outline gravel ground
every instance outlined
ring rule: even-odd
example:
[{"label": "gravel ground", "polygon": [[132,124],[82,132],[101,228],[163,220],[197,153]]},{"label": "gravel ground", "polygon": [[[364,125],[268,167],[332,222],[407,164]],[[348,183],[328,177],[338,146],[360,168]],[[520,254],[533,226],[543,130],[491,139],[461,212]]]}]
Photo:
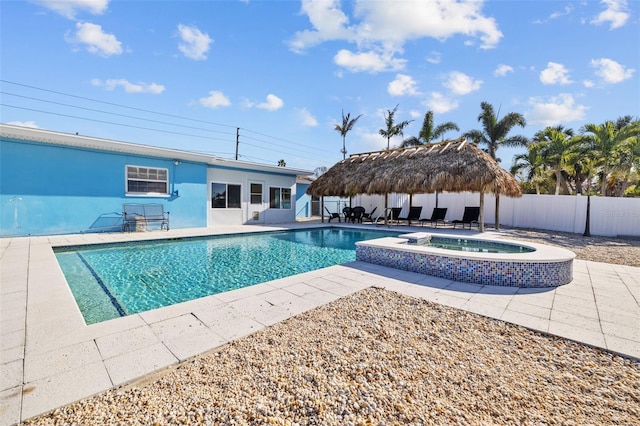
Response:
[{"label": "gravel ground", "polygon": [[532,425],[637,424],[640,420],[640,364],[600,350],[459,310],[415,299],[380,289],[371,288],[295,317],[228,345],[216,352],[198,357],[143,383],[108,392],[63,408],[27,423],[32,424],[243,424],[358,425],[381,424],[513,424]]},{"label": "gravel ground", "polygon": [[[590,347],[470,313],[375,288],[371,288],[290,319],[136,383],[80,401],[26,422],[30,424],[97,424],[150,425],[157,424],[394,425],[460,424],[583,425],[640,424],[640,363]],[[580,259],[637,265],[640,242],[595,238],[576,240],[576,235],[555,233],[552,237],[538,231],[508,230],[505,237],[552,243],[574,250]]]},{"label": "gravel ground", "polygon": [[640,267],[640,239],[623,239],[607,237],[584,237],[580,234],[523,229],[511,229],[507,228],[501,237],[510,239],[514,239],[534,242],[562,247],[575,252],[578,259],[607,263]]}]

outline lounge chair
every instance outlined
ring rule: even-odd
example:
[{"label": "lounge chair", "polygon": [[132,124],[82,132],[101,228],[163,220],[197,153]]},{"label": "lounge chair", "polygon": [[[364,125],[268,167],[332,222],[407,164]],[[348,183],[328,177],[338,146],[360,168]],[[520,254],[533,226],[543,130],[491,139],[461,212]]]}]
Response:
[{"label": "lounge chair", "polygon": [[398,217],[398,220],[407,221],[408,225],[411,225],[411,221],[418,221],[422,212],[422,208],[423,207],[420,206],[416,207],[410,207],[407,217]]},{"label": "lounge chair", "polygon": [[361,206],[357,206],[353,208],[352,207],[351,215],[352,213],[351,218],[352,222],[357,223],[362,223],[364,214],[365,212],[365,208]]},{"label": "lounge chair", "polygon": [[429,223],[433,226],[437,227],[439,222],[445,225],[445,218],[448,208],[434,208],[432,214],[430,218],[426,218],[420,219],[421,225],[424,225],[425,223]]},{"label": "lounge chair", "polygon": [[374,207],[372,211],[369,213],[363,213],[363,215],[362,219],[365,220],[372,222],[374,221],[374,214],[377,208],[378,207]]},{"label": "lounge chair", "polygon": [[392,208],[386,208],[384,213],[379,215],[375,220],[376,225],[377,224],[381,221],[385,221],[385,216],[388,223],[390,223],[394,221],[397,223],[399,220],[399,216],[403,208],[399,207],[394,207]]},{"label": "lounge chair", "polygon": [[451,222],[456,229],[456,225],[461,224],[464,230],[465,225],[469,225],[470,230],[472,225],[480,226],[478,221],[480,212],[480,207],[465,207],[465,212],[464,210],[463,218],[459,220],[454,220]]},{"label": "lounge chair", "polygon": [[332,219],[338,218],[339,222],[341,221],[340,218],[340,214],[338,213],[333,212],[333,213],[329,211],[329,210],[325,205],[325,209],[329,215],[329,217],[328,221],[331,222]]}]

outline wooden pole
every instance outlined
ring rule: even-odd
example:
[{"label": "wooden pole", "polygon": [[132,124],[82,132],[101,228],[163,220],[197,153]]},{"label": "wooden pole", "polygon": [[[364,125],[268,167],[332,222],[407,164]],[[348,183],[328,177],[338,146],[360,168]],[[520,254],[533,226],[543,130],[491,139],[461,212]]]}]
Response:
[{"label": "wooden pole", "polygon": [[479,230],[480,232],[484,232],[484,192],[482,189],[480,192],[480,198],[479,205],[480,203],[479,222]]}]

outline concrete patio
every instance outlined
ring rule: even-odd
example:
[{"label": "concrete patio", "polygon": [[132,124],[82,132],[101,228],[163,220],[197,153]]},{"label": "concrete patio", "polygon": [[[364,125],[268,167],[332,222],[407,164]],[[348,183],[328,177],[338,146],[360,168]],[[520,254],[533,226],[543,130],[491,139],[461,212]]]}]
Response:
[{"label": "concrete patio", "polygon": [[[0,424],[13,424],[72,402],[133,381],[250,334],[290,317],[371,286],[379,287],[559,336],[634,358],[640,358],[640,268],[578,260],[574,261],[574,280],[560,288],[526,289],[466,284],[359,262],[344,264],[91,325],[85,324],[51,248],[56,246],[173,238],[318,226],[309,222],[284,227],[252,226],[225,227],[221,229],[186,229],[140,233],[92,234],[13,238],[0,238],[0,340]],[[455,231],[471,236],[473,231]]]}]

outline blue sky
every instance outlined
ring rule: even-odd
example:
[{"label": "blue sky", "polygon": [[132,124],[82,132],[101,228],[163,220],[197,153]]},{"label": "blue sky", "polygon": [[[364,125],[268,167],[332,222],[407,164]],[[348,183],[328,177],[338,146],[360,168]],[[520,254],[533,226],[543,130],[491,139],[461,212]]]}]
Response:
[{"label": "blue sky", "polygon": [[[398,105],[396,121],[415,120],[405,128],[404,137],[417,136],[426,111],[433,110],[436,124],[453,120],[463,132],[481,127],[477,119],[482,101],[490,102],[498,113],[517,112],[525,116],[528,126],[512,132],[530,137],[545,126],[559,124],[577,130],[586,123],[600,123],[626,115],[640,116],[640,2],[620,0],[588,1],[329,1],[120,1],[116,0],[0,1],[1,122],[137,143],[209,153],[232,159],[236,153],[236,129],[240,127],[238,151],[241,160],[272,164],[283,158],[288,166],[309,169],[332,165],[342,159],[342,140],[334,125],[341,123],[341,112],[362,115],[346,140],[348,154],[385,149],[388,142],[378,132],[385,127],[384,113]],[[497,151],[507,169],[517,150],[502,148]],[[452,131],[446,138],[457,138],[461,134]],[[392,139],[391,146],[400,145],[401,138]]]}]

